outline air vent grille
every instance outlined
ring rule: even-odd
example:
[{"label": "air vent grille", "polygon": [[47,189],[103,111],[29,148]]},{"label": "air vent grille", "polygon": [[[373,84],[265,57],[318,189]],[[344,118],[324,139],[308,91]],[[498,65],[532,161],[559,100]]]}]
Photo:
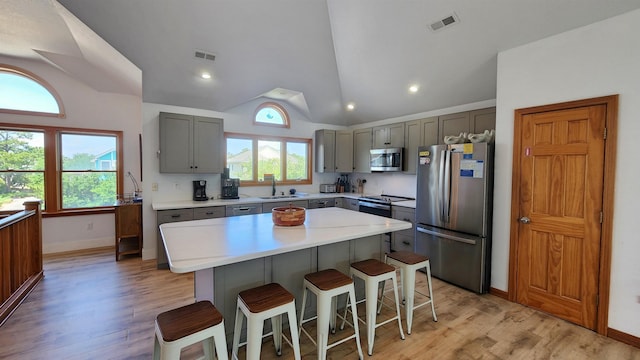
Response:
[{"label": "air vent grille", "polygon": [[196,50],[195,53],[195,57],[201,59],[205,60],[214,61],[216,57],[214,54],[207,52],[199,50]]},{"label": "air vent grille", "polygon": [[444,29],[445,27],[449,27],[459,22],[459,19],[455,13],[451,14],[452,15],[447,16],[440,20],[434,22],[429,25],[429,27],[433,32],[438,31]]}]

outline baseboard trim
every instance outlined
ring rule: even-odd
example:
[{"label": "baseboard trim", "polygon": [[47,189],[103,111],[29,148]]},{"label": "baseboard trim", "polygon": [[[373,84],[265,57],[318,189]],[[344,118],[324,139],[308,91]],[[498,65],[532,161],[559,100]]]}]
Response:
[{"label": "baseboard trim", "polygon": [[43,243],[43,254],[48,254],[69,252],[73,251],[100,248],[111,246],[115,246],[115,241],[113,237],[105,237],[103,238],[99,238],[83,240],[63,242],[49,243]]},{"label": "baseboard trim", "polygon": [[490,286],[489,293],[492,295],[508,300],[508,292],[498,289],[491,287]]},{"label": "baseboard trim", "polygon": [[640,338],[618,330],[610,328],[608,328],[607,333],[608,337],[621,342],[640,349]]}]

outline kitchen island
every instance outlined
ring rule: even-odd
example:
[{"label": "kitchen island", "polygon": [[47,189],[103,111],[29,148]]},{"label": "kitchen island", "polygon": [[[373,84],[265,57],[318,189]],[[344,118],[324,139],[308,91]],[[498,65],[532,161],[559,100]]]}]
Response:
[{"label": "kitchen island", "polygon": [[278,282],[293,294],[300,305],[302,297],[302,280],[305,274],[328,268],[335,268],[347,274],[351,262],[372,258],[382,258],[383,234],[411,228],[411,223],[339,208],[307,209],[305,223],[299,226],[285,227],[274,226],[270,213],[232,217],[160,224],[160,231],[164,242],[171,271],[178,273],[195,271],[195,300],[211,300],[227,320],[225,324],[228,336],[232,330],[237,294],[245,289],[271,282]]}]

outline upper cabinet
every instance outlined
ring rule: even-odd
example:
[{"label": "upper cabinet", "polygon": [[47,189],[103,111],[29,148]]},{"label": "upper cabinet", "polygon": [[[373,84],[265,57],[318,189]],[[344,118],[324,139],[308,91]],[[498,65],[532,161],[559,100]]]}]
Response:
[{"label": "upper cabinet", "polygon": [[352,172],[354,167],[353,146],[353,133],[350,131],[336,131],[335,156],[335,162],[336,172]]},{"label": "upper cabinet", "polygon": [[439,117],[439,125],[438,144],[444,144],[444,136],[456,136],[462,133],[481,133],[487,130],[495,129],[495,107],[483,109],[446,115],[444,115]]},{"label": "upper cabinet", "polygon": [[336,130],[326,130],[316,130],[315,135],[315,142],[316,172],[320,173],[329,172],[335,172],[335,154],[336,134]]},{"label": "upper cabinet", "polygon": [[370,173],[370,153],[372,142],[372,128],[367,128],[363,129],[354,130],[353,135],[354,168],[354,172],[365,173]]},{"label": "upper cabinet", "polygon": [[214,174],[223,172],[224,156],[224,132],[222,119],[161,112],[159,117],[160,137],[160,173],[199,173]]},{"label": "upper cabinet", "polygon": [[322,129],[315,132],[315,140],[316,172],[353,172],[353,133],[350,131],[339,131]]},{"label": "upper cabinet", "polygon": [[405,123],[397,123],[388,125],[373,127],[373,142],[372,146],[374,149],[381,148],[400,148],[404,147],[405,135]]},{"label": "upper cabinet", "polygon": [[404,160],[404,172],[410,174],[416,173],[417,159],[417,148],[420,146],[425,146],[437,144],[438,140],[438,117],[432,117],[423,119],[405,122],[405,149],[403,158]]}]

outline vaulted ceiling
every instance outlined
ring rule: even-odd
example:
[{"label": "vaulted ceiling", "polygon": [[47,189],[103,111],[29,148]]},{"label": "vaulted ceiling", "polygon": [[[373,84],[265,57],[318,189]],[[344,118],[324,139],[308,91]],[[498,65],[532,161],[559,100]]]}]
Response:
[{"label": "vaulted ceiling", "polygon": [[[118,53],[101,52],[99,36],[142,71],[142,96],[144,101],[227,112],[260,96],[286,102],[314,122],[343,125],[357,124],[492,99],[496,97],[496,72],[498,52],[639,8],[640,0],[312,0],[105,0],[97,1],[75,0],[7,0],[0,3],[0,54],[38,59],[53,63],[101,91],[136,93],[133,70]],[[458,21],[436,32],[431,29],[431,24],[451,16]],[[216,55],[214,61],[196,58],[196,50]],[[213,77],[207,81],[199,76],[205,70]],[[414,84],[419,86],[417,93],[409,93],[408,87]],[[95,33],[82,28],[72,14]],[[345,110],[348,103],[355,103],[354,111]]]}]

